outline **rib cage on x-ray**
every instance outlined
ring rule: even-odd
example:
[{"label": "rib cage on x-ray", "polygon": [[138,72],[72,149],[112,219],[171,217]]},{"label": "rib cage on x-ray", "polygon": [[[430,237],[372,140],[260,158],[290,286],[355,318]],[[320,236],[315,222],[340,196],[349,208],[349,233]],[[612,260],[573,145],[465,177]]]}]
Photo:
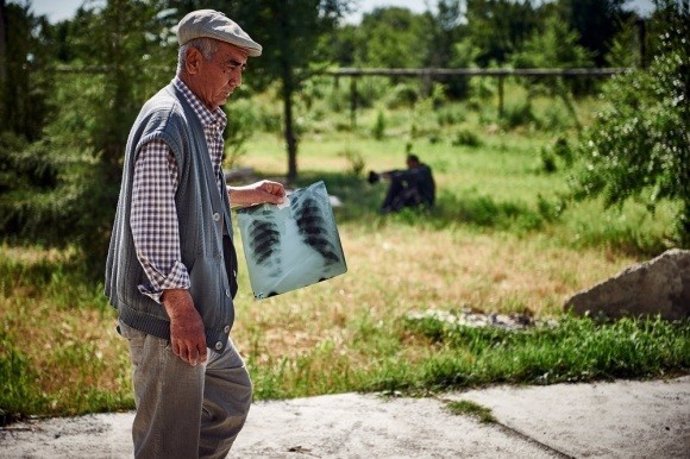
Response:
[{"label": "rib cage on x-ray", "polygon": [[318,182],[308,187],[297,189],[288,195],[289,206],[278,206],[266,204],[238,210],[238,221],[251,284],[255,297],[264,298],[306,286],[344,273],[347,269],[340,240],[324,183]]}]

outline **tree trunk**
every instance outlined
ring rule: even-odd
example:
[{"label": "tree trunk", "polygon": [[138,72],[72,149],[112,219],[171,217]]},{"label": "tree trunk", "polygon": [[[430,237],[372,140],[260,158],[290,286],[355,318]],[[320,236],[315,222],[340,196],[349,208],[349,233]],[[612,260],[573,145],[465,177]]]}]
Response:
[{"label": "tree trunk", "polygon": [[296,178],[298,173],[297,168],[297,142],[294,131],[293,115],[292,110],[293,109],[292,96],[294,91],[293,87],[294,85],[292,71],[290,63],[284,62],[282,67],[282,91],[284,107],[284,120],[285,118],[284,134],[288,156],[288,172],[287,176],[288,182],[292,182]]},{"label": "tree trunk", "polygon": [[293,103],[292,98],[295,86],[293,69],[293,65],[290,58],[292,52],[291,48],[292,40],[292,25],[290,21],[291,11],[288,2],[278,2],[279,9],[278,11],[281,37],[280,44],[281,49],[280,58],[280,69],[282,84],[282,94],[284,106],[284,133],[288,156],[288,172],[287,176],[288,182],[292,182],[297,176],[297,141],[294,130],[293,115]]}]

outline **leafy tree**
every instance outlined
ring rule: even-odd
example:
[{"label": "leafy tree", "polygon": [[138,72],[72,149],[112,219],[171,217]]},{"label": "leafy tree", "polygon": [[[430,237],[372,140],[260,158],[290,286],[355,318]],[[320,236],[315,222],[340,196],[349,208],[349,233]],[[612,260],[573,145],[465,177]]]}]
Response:
[{"label": "leafy tree", "polygon": [[359,27],[351,24],[346,24],[337,28],[334,33],[322,35],[319,40],[318,49],[319,55],[324,56],[324,62],[337,64],[341,67],[351,67],[355,65],[355,55],[359,45],[357,38]]},{"label": "leafy tree", "polygon": [[429,26],[428,17],[415,14],[406,8],[393,7],[377,8],[370,13],[364,15],[359,30],[359,43],[356,61],[359,65],[372,67],[393,68],[418,68],[423,66],[426,59],[429,41],[428,34]]},{"label": "leafy tree", "polygon": [[[512,55],[511,59],[515,68],[575,68],[588,67],[592,65],[591,53],[586,49],[578,44],[578,35],[555,13],[546,18],[542,26],[535,29],[531,37],[526,41],[522,50]],[[574,106],[571,95],[576,84],[581,84],[583,80],[566,80],[561,77],[533,77],[527,79],[523,79],[530,94],[545,87],[550,94],[561,98],[578,128],[581,128]]]},{"label": "leafy tree", "polygon": [[431,39],[429,44],[430,48],[427,58],[427,64],[433,67],[447,67],[452,57],[453,49],[453,44],[461,38],[461,21],[463,18],[462,4],[460,0],[439,0],[436,7],[437,11],[436,14],[427,13],[431,20],[430,23],[431,27],[429,33]]},{"label": "leafy tree", "polygon": [[219,7],[241,23],[242,27],[263,46],[264,50],[261,58],[251,61],[252,73],[251,79],[259,86],[264,86],[276,79],[280,81],[284,120],[284,134],[288,156],[288,180],[294,180],[298,174],[297,165],[298,140],[294,125],[294,95],[301,83],[310,76],[309,68],[311,63],[319,60],[317,53],[319,49],[318,44],[320,37],[334,30],[338,22],[348,9],[350,0],[257,0],[253,1],[229,1]]},{"label": "leafy tree", "polygon": [[558,6],[570,26],[578,33],[580,45],[591,51],[596,66],[605,66],[605,58],[613,42],[614,37],[620,29],[621,25],[632,14],[624,11],[623,6],[630,0],[560,0]]},{"label": "leafy tree", "polygon": [[625,21],[618,32],[613,38],[608,54],[606,56],[606,64],[612,67],[634,67],[642,65],[640,51],[641,46],[639,32],[639,18],[632,18]]},{"label": "leafy tree", "polygon": [[[464,29],[462,25],[464,14],[461,0],[438,0],[436,14],[426,13],[430,18],[430,29],[428,34],[431,38],[428,45],[428,49],[425,65],[432,67],[470,67],[474,62],[474,57],[466,61],[462,59],[469,57],[467,53],[461,54],[467,48],[459,48],[455,45],[464,38]],[[467,78],[454,78],[443,83],[450,97],[462,97],[467,94],[468,82]]]},{"label": "leafy tree", "polygon": [[599,114],[579,146],[585,162],[575,181],[575,194],[578,198],[602,195],[606,205],[621,204],[631,197],[640,197],[652,211],[661,199],[679,200],[681,204],[677,227],[681,242],[685,246],[690,245],[690,103],[690,8],[688,0],[664,0],[659,3],[657,19],[663,24],[659,51],[648,71],[637,70],[612,79],[604,91],[603,97],[609,104],[609,108]]},{"label": "leafy tree", "polygon": [[48,26],[46,18],[32,14],[30,2],[21,5],[13,3],[7,4],[2,0],[0,10],[0,131],[10,131],[29,140],[35,140],[40,137],[47,113],[46,100],[52,86],[51,80],[47,78],[44,70],[50,59],[50,50],[46,43],[44,31]]},{"label": "leafy tree", "polygon": [[[172,67],[160,70],[161,54],[174,52],[168,41],[170,18],[159,14],[160,8],[155,2],[142,2],[131,0],[111,0],[101,9],[80,9],[65,38],[73,54],[72,66],[86,69],[81,72],[53,75],[60,82],[50,96],[51,103],[57,110],[45,127],[43,138],[20,151],[9,150],[10,164],[20,165],[23,157],[41,158],[50,166],[52,187],[38,187],[35,180],[18,180],[28,175],[16,166],[14,171],[17,180],[0,192],[0,231],[5,237],[20,234],[20,239],[58,245],[75,244],[90,265],[100,268],[103,261],[116,204],[125,145],[129,129],[141,104],[151,94],[151,88],[169,80]],[[92,271],[100,275],[101,269]]]},{"label": "leafy tree", "polygon": [[531,34],[538,21],[538,17],[530,0],[517,1],[509,0],[467,0],[467,33],[474,46],[482,51],[477,58],[477,64],[481,67],[486,67],[493,63],[502,64],[508,61],[510,55],[521,48],[522,44]]},{"label": "leafy tree", "polygon": [[589,67],[592,62],[590,52],[578,44],[579,37],[577,33],[569,28],[568,24],[556,15],[550,15],[544,22],[542,27],[535,28],[532,35],[525,42],[521,50],[510,56],[515,68],[566,68]]}]

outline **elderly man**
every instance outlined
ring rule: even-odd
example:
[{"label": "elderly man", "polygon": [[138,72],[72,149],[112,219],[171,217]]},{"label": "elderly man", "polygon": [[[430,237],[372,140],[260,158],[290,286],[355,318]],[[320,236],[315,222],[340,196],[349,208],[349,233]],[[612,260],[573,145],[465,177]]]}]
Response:
[{"label": "elderly man", "polygon": [[187,15],[178,23],[177,36],[180,46],[177,72],[173,81],[145,103],[133,125],[127,143],[120,196],[106,265],[106,295],[119,313],[119,332],[129,341],[133,370],[133,381],[137,410],[132,429],[135,457],[162,458],[225,457],[243,425],[251,403],[251,381],[242,360],[228,336],[234,320],[233,300],[237,287],[237,262],[233,243],[230,204],[281,203],[285,194],[282,184],[265,180],[245,187],[226,188],[221,165],[224,147],[222,134],[227,119],[221,107],[241,81],[248,57],[260,56],[262,48],[233,21],[215,10],[198,10]]}]

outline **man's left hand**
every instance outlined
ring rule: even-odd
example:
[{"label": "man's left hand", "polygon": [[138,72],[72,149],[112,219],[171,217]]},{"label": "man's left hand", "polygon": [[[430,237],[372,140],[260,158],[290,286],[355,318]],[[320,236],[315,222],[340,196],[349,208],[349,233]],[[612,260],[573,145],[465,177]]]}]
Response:
[{"label": "man's left hand", "polygon": [[278,204],[282,203],[285,198],[285,190],[283,185],[278,182],[267,180],[262,181],[240,187],[228,187],[228,191],[232,205],[249,205],[265,203]]}]

